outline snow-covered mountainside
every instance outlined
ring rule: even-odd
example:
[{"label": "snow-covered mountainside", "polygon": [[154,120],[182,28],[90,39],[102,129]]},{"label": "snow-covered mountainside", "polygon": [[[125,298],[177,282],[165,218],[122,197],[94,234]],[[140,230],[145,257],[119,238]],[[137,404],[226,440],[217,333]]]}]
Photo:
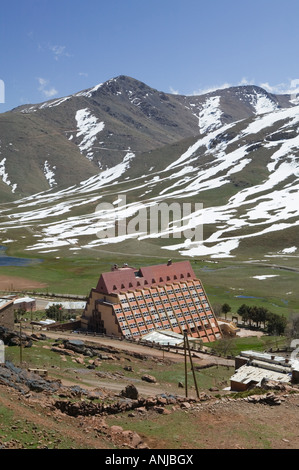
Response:
[{"label": "snow-covered mountainside", "polygon": [[[213,93],[203,97],[179,97],[176,106],[182,108],[191,122],[193,118],[196,123],[192,136],[181,136],[177,139],[142,152],[127,142],[110,167],[97,160],[97,173],[61,189],[57,187],[58,164],[53,165],[47,155],[42,167],[51,189],[3,205],[0,215],[0,238],[18,241],[28,252],[39,256],[48,252],[58,256],[83,252],[88,249],[92,253],[107,250],[132,253],[157,252],[170,256],[172,252],[192,257],[208,257],[215,258],[240,256],[244,257],[282,255],[295,256],[298,249],[299,197],[299,106],[292,105],[287,97],[273,97],[257,87],[240,87]],[[103,141],[106,147],[109,124],[85,102],[85,106],[75,111],[75,126],[67,141],[75,140],[88,163],[95,155],[95,148]],[[153,104],[149,109],[145,106],[148,90],[145,86],[143,94],[126,91],[126,101],[149,119],[153,119]],[[87,99],[110,86],[116,99],[125,93],[117,79],[84,94]],[[157,209],[164,210],[174,208],[173,219],[152,223]],[[41,106],[20,109],[22,115],[36,114]],[[236,102],[242,110],[233,118],[227,113],[229,104],[236,112]],[[13,175],[7,176],[5,159],[0,174],[8,181],[14,181]],[[49,102],[47,106],[56,108],[70,102],[72,97],[61,103]],[[172,104],[173,97],[166,95],[161,100]],[[161,128],[170,126],[165,117]]]},{"label": "snow-covered mountainside", "polygon": [[166,146],[197,135],[204,135],[222,127],[221,126],[281,109],[287,109],[294,106],[290,96],[278,96],[270,94],[256,86],[234,87],[199,96],[186,96],[167,94],[154,89],[141,82],[125,76],[120,76],[90,89],[65,97],[34,105],[26,105],[0,115],[0,160],[1,164],[0,185],[0,196],[2,200],[9,201],[53,188],[62,189],[97,175],[100,169],[104,171],[122,163],[123,159],[129,151],[137,155],[162,148]]}]

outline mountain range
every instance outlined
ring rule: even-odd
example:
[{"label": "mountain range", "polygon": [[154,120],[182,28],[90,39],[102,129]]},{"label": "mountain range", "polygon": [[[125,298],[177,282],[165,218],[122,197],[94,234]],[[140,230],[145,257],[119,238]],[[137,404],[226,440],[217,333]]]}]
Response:
[{"label": "mountain range", "polygon": [[[0,115],[0,244],[17,243],[24,250],[35,255],[43,253],[71,254],[89,250],[113,250],[144,253],[161,252],[170,256],[173,252],[192,257],[231,257],[236,255],[251,258],[253,251],[257,257],[296,254],[298,239],[299,104],[297,99],[289,95],[274,95],[257,86],[233,87],[198,96],[185,96],[164,93],[130,77],[120,76],[104,83],[72,95],[38,104],[22,106]],[[203,225],[203,241],[173,236],[175,224],[178,232],[182,219],[165,224],[160,221],[156,231],[139,230],[139,233],[117,233],[104,239],[99,237],[99,232],[115,226],[115,219],[133,221],[141,210],[147,211],[163,202],[181,204],[192,203],[193,210],[184,219],[184,226],[192,231]],[[118,203],[125,198],[125,206]],[[109,204],[104,211],[102,203]]]}]

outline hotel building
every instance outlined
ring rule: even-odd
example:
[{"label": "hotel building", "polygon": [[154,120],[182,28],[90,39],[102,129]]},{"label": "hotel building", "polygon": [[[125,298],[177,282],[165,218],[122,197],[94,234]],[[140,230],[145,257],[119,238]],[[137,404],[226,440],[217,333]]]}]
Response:
[{"label": "hotel building", "polygon": [[185,331],[190,336],[200,338],[204,342],[216,341],[221,335],[220,329],[202,284],[193,271],[190,262],[186,261],[173,263],[170,259],[167,264],[148,266],[137,269],[127,266],[119,267],[115,264],[111,271],[102,274],[95,289],[92,289],[81,319],[81,325],[83,329],[120,337],[137,339],[154,330],[170,330],[183,335]]}]

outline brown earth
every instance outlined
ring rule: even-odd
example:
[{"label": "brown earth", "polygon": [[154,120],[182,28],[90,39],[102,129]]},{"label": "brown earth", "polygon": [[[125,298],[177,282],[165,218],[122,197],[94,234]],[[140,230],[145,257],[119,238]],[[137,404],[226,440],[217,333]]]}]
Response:
[{"label": "brown earth", "polygon": [[[34,426],[45,430],[39,442],[42,448],[59,448],[60,437],[66,435],[72,441],[71,448],[110,449],[146,448],[151,449],[289,449],[299,449],[299,394],[279,394],[282,401],[279,406],[272,406],[256,403],[249,403],[244,399],[217,399],[213,397],[209,400],[202,403],[194,403],[184,409],[185,404],[171,406],[164,415],[154,409],[131,413],[130,424],[127,424],[128,418],[122,413],[115,416],[70,416],[52,407],[50,398],[41,394],[24,397],[16,391],[12,391],[0,385],[0,404],[15,416],[15,427],[17,428],[21,417],[27,426]],[[152,425],[166,426],[165,437],[155,437],[152,433],[131,431],[143,420],[150,431]],[[1,432],[0,438],[0,447],[9,448],[28,448],[13,440],[7,441]],[[171,421],[176,414],[182,425],[182,432],[173,439],[171,425]],[[193,430],[193,434],[187,434],[184,430],[186,426]],[[23,423],[22,432],[27,432]],[[4,424],[2,420],[0,424],[1,431]]]},{"label": "brown earth", "polygon": [[[83,410],[76,417],[54,406],[56,400],[65,400],[71,404],[73,399],[57,397],[48,393],[31,393],[23,394],[7,386],[0,385],[0,448],[29,448],[33,445],[44,448],[133,449],[202,449],[299,449],[299,388],[282,387],[278,390],[264,390],[262,397],[272,396],[272,400],[260,401],[259,394],[256,399],[233,397],[227,392],[220,393],[201,390],[202,398],[188,402],[183,395],[172,405],[145,407],[113,413],[98,413],[92,416],[83,412],[88,407],[96,406],[97,402],[83,396],[76,400],[76,410]],[[124,387],[120,380],[106,378],[89,384],[89,392],[102,392],[102,402],[110,404],[119,400],[119,389]],[[113,341],[113,347],[145,354],[164,356],[161,351],[120,341]],[[164,391],[159,384],[136,384],[141,396],[152,397]],[[8,426],[17,428],[22,434],[31,433],[31,427],[37,428],[28,440],[8,438]],[[87,369],[76,370],[73,383],[63,383],[67,386],[76,385],[76,378]],[[9,411],[12,422],[6,423],[2,416],[3,409]],[[172,360],[182,361],[182,357],[172,353]],[[62,440],[67,436],[71,443],[68,444]],[[107,339],[106,345],[111,344],[112,340]],[[163,393],[168,392],[167,386]],[[133,358],[130,364],[134,365]]]},{"label": "brown earth", "polygon": [[4,290],[11,291],[19,291],[28,290],[36,288],[40,288],[47,287],[47,284],[25,278],[10,276],[2,276],[4,275],[0,276],[0,291],[6,291]]}]

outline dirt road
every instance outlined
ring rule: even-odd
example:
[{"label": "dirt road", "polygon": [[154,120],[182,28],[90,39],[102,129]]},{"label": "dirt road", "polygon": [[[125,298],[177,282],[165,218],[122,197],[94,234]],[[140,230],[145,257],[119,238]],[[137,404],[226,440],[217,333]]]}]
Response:
[{"label": "dirt road", "polygon": [[[164,351],[135,343],[127,342],[129,341],[80,334],[65,332],[55,332],[46,330],[45,333],[49,338],[58,339],[56,338],[75,339],[79,339],[85,342],[94,343],[98,345],[110,346],[120,350],[134,352],[154,357],[168,359],[174,362],[184,362],[184,356],[183,351],[173,352]],[[211,364],[227,366],[234,366],[234,360],[222,358],[215,356],[211,356],[204,353],[197,352],[193,354],[193,362],[197,365],[204,365]]]}]

